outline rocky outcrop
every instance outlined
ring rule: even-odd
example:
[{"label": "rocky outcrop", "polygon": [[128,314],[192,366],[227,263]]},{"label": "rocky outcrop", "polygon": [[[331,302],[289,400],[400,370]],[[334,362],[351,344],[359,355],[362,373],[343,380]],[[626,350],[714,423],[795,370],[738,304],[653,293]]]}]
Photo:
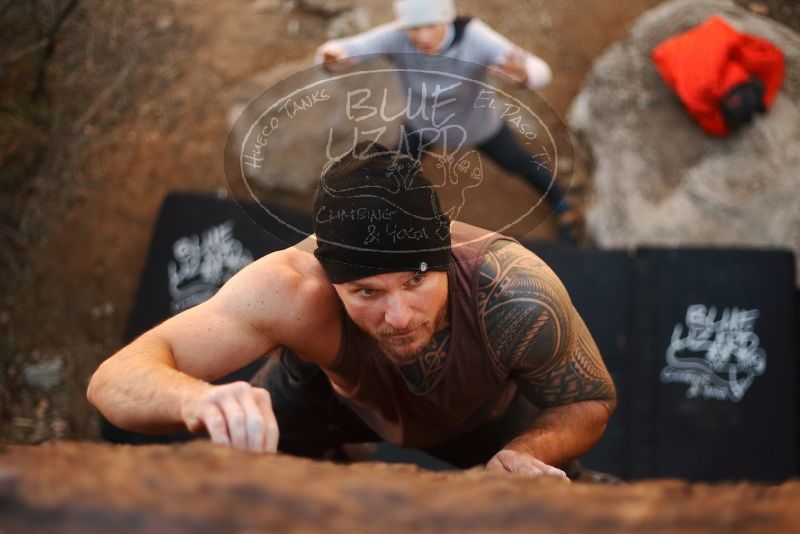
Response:
[{"label": "rocky outcrop", "polygon": [[[271,111],[277,120],[260,154],[265,159],[256,166],[245,164],[229,173],[228,178],[233,184],[243,176],[252,185],[266,191],[279,191],[297,193],[313,192],[317,186],[321,172],[328,161],[325,149],[329,140],[332,154],[341,154],[353,145],[354,125],[343,116],[348,103],[347,93],[363,90],[366,77],[370,88],[394,87],[396,82],[392,72],[365,75],[345,74],[340,77],[326,73],[321,66],[313,67],[313,56],[292,62],[286,62],[254,76],[230,91],[232,104],[228,113],[228,121],[232,128],[228,142],[226,157],[235,161],[248,151],[242,146],[248,142],[252,144],[257,134],[268,122],[262,117]],[[399,121],[389,123],[377,115],[358,122],[358,130],[366,131],[398,125]],[[388,146],[396,144],[397,138],[380,140]],[[376,62],[376,68],[387,68],[388,64]],[[400,106],[393,99],[394,109]]]},{"label": "rocky outcrop", "polygon": [[[594,200],[587,214],[588,230],[600,247],[627,247],[645,244],[666,245],[735,245],[790,248],[800,254],[800,36],[783,25],[737,7],[732,0],[672,0],[646,13],[632,26],[628,38],[612,47],[597,60],[569,114],[569,123],[593,163]],[[649,58],[653,46],[706,20],[711,14],[719,14],[739,30],[764,37],[782,49],[787,60],[786,79],[772,110],[729,138],[720,139],[707,136],[689,117],[679,100],[663,82]]]},{"label": "rocky outcrop", "polygon": [[[330,135],[332,152],[339,154],[353,137],[353,126],[342,119],[343,97],[347,92],[361,88],[364,81],[359,77],[333,79],[337,76],[326,72],[320,66],[314,67],[314,54],[297,59],[283,61],[266,70],[260,71],[227,90],[222,99],[228,107],[227,120],[231,128],[225,158],[235,160],[241,155],[242,145],[261,114],[286,97],[292,104],[276,114],[282,121],[272,133],[264,150],[265,162],[257,168],[247,165],[228,173],[228,179],[234,190],[242,177],[252,187],[259,189],[259,196],[273,193],[312,194],[317,185],[321,170],[327,161],[320,147],[325,147]],[[294,7],[305,14],[322,17],[326,28],[324,34],[313,37],[315,46],[319,46],[327,39],[340,38],[365,31],[373,25],[391,18],[391,4],[378,2],[357,3],[350,0],[300,0]],[[396,83],[393,74],[371,75],[371,82],[380,86],[392,86]],[[363,131],[386,125],[379,118],[371,118],[359,123]]]},{"label": "rocky outcrop", "polygon": [[568,483],[472,470],[464,472],[433,473],[406,466],[367,463],[345,466],[278,455],[256,455],[197,442],[186,445],[138,447],[69,442],[37,446],[7,446],[0,450],[0,531],[7,532],[302,532],[414,532],[476,532],[535,533],[714,532],[762,533],[792,532],[800,520],[800,483],[792,482],[773,487],[750,485],[692,485],[678,481],[657,481],[615,486]]}]

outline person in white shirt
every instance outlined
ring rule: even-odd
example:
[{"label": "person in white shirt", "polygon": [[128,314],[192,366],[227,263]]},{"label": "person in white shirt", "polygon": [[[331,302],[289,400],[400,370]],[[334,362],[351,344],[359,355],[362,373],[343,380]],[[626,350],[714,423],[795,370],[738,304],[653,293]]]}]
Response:
[{"label": "person in white shirt", "polygon": [[520,177],[549,200],[559,218],[559,229],[562,239],[574,243],[573,227],[577,216],[570,208],[563,190],[556,184],[548,162],[538,159],[521,145],[501,115],[500,106],[481,105],[483,86],[477,83],[461,83],[455,88],[451,78],[435,74],[440,72],[482,82],[489,71],[498,71],[531,89],[538,89],[547,85],[552,79],[551,69],[544,60],[519,48],[480,20],[456,16],[454,0],[398,0],[393,3],[397,19],[357,35],[326,42],[317,49],[316,61],[330,72],[344,71],[360,61],[383,56],[397,67],[401,83],[415,97],[432,102],[436,97],[434,91],[426,90],[435,86],[448,86],[448,105],[446,114],[454,117],[465,137],[454,140],[422,114],[406,118],[399,150],[419,159],[431,148],[457,144],[457,148],[474,147],[489,157],[505,170]]}]

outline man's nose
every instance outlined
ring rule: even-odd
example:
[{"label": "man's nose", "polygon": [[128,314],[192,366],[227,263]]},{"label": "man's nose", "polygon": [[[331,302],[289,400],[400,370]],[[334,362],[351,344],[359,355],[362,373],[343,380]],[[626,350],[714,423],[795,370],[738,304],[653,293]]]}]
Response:
[{"label": "man's nose", "polygon": [[427,43],[431,43],[434,39],[434,35],[435,35],[433,30],[424,30],[420,35],[420,40]]},{"label": "man's nose", "polygon": [[391,295],[388,300],[384,319],[386,323],[396,330],[404,330],[409,324],[413,315],[412,309],[401,295]]}]

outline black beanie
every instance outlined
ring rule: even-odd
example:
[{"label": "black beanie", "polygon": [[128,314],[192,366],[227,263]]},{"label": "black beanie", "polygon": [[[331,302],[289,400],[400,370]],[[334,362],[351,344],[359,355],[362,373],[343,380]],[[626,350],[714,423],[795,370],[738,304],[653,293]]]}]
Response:
[{"label": "black beanie", "polygon": [[343,283],[374,275],[403,271],[422,272],[447,270],[450,262],[450,220],[441,210],[435,187],[423,176],[420,163],[416,160],[375,143],[362,142],[356,145],[352,151],[329,165],[322,175],[314,203],[313,213],[317,247],[314,253],[332,283]]}]

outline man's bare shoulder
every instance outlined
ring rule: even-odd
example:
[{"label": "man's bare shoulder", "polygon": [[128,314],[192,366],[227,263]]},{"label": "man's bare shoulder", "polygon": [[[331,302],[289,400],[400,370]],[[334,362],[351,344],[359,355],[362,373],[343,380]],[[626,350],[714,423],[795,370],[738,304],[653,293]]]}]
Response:
[{"label": "man's bare shoulder", "polygon": [[[528,276],[527,280],[533,284],[529,289],[537,288],[542,291],[553,291],[566,292],[562,282],[552,269],[536,254],[515,240],[498,234],[501,238],[492,243],[485,254],[481,271],[485,278],[491,278],[496,284],[503,278],[511,275],[515,269],[524,269]],[[510,289],[506,284],[504,289]]]},{"label": "man's bare shoulder", "polygon": [[328,280],[318,261],[310,252],[294,247],[290,247],[267,255],[254,262],[242,270],[230,281],[234,283],[231,289],[245,299],[263,302],[279,300],[285,310],[309,313],[311,319],[320,314],[328,315],[331,310],[337,309],[337,300],[335,290]]},{"label": "man's bare shoulder", "polygon": [[290,247],[264,256],[241,270],[224,285],[208,304],[212,316],[229,318],[238,324],[243,325],[257,336],[261,335],[275,345],[289,348],[305,359],[322,364],[333,359],[341,336],[340,307],[334,288],[327,279],[319,263],[311,252],[294,247]]},{"label": "man's bare shoulder", "polygon": [[507,240],[497,240],[490,246],[484,257],[480,275],[479,288],[480,315],[483,327],[494,356],[502,367],[510,369],[520,364],[522,360],[530,361],[534,356],[544,363],[553,359],[571,343],[574,309],[565,288],[554,272],[538,256],[515,241]]},{"label": "man's bare shoulder", "polygon": [[[287,271],[294,281],[301,305],[313,308],[324,307],[332,307],[338,310],[338,300],[334,287],[327,278],[321,265],[314,255],[310,252],[301,248],[291,247],[280,252],[279,260]],[[326,313],[330,312],[326,308]]]},{"label": "man's bare shoulder", "polygon": [[564,285],[555,273],[537,255],[515,242],[501,240],[492,244],[487,252],[482,266],[479,287],[479,313],[483,330],[492,356],[501,368],[507,369],[525,395],[533,402],[542,408],[589,400],[601,401],[611,413],[615,404],[615,388],[597,347],[582,319],[575,309]]}]

